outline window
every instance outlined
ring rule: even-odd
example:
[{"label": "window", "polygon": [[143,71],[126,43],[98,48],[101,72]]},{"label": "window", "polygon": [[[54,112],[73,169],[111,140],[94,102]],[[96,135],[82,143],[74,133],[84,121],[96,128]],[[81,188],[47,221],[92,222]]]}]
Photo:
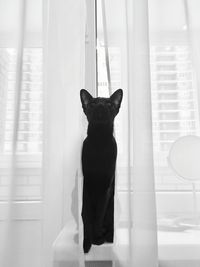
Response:
[{"label": "window", "polygon": [[[189,53],[189,47],[185,44],[171,46],[169,50],[168,45],[155,45],[151,46],[151,74],[154,78],[151,85],[152,91],[153,125],[154,158],[155,167],[156,191],[175,191],[190,190],[192,189],[192,185],[185,182],[175,176],[168,166],[167,157],[172,143],[181,136],[188,135],[188,134],[199,135],[200,131],[199,120],[199,115],[197,99],[197,94],[192,66],[191,56]],[[160,62],[160,57],[164,58],[161,66]],[[165,58],[166,52],[168,56]]]},{"label": "window", "polygon": [[[20,108],[16,151],[17,151],[16,190],[15,199],[18,201],[41,200],[42,196],[41,192],[42,178],[41,170],[42,158],[43,114],[43,87],[42,83],[43,61],[42,32],[42,6],[43,4],[41,0],[35,1],[29,0],[26,5],[27,17],[26,16],[24,43],[23,58]],[[16,73],[17,53],[16,49],[17,25],[19,25],[19,11],[18,0],[15,4],[8,1],[3,3],[3,7],[0,11],[0,19],[1,23],[0,32],[0,200],[5,200],[8,195],[8,178],[9,172],[7,166],[9,160],[12,153],[12,146],[14,119],[14,105],[16,81]]]},{"label": "window", "polygon": [[[42,152],[42,48],[27,48],[24,49],[22,82],[20,106],[20,112],[19,125],[17,149],[17,154],[37,154]],[[1,124],[0,133],[1,139],[0,148],[1,154],[9,154],[12,149],[12,134],[14,123],[14,102],[15,94],[16,72],[16,50],[12,48],[1,48],[0,51],[1,84],[1,103],[4,103],[1,107]]]},{"label": "window", "polygon": [[[153,139],[155,178],[156,192],[173,192],[192,191],[192,185],[177,178],[168,165],[167,157],[172,144],[175,140],[182,136],[191,134],[196,135],[200,135],[199,114],[197,99],[197,92],[191,56],[188,43],[177,40],[173,40],[172,44],[167,43],[151,43],[150,51],[151,77],[152,115]],[[126,88],[126,63],[123,58],[126,58],[125,45],[120,28],[116,37],[115,29],[114,25],[109,25],[107,30],[108,38],[108,49],[110,69],[111,85],[113,91],[118,88]],[[98,96],[108,96],[108,82],[106,68],[106,53],[102,19],[100,2],[97,2],[97,58],[98,80]],[[127,161],[126,145],[124,141],[128,137],[123,123],[127,120],[126,115],[127,109],[123,107],[116,119],[115,126],[119,149],[118,153],[120,177],[127,174],[125,165]],[[126,179],[123,178],[118,181],[119,190],[126,188]],[[111,28],[113,26],[113,33]]]},{"label": "window", "polygon": [[[17,156],[18,172],[16,176],[17,183],[15,199],[18,200],[37,200],[41,199],[41,166],[42,144],[42,104],[43,95],[42,97],[42,48],[29,47],[24,49],[21,93],[19,121],[17,143]],[[14,121],[14,104],[16,75],[16,50],[13,48],[0,48],[0,70],[1,74],[0,93],[1,110],[0,131],[0,155],[1,159],[0,170],[0,201],[6,198],[8,194],[8,180],[7,178],[9,174],[6,168],[6,160],[12,151],[12,140]]]}]

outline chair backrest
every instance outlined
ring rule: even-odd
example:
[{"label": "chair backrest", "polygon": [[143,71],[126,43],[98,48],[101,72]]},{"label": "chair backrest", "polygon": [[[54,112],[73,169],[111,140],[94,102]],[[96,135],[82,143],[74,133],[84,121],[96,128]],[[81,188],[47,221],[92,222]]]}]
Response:
[{"label": "chair backrest", "polygon": [[168,162],[170,166],[177,175],[182,178],[187,180],[188,181],[194,182],[198,180],[200,180],[200,136],[189,135],[181,137],[174,142],[171,147],[168,158]]}]

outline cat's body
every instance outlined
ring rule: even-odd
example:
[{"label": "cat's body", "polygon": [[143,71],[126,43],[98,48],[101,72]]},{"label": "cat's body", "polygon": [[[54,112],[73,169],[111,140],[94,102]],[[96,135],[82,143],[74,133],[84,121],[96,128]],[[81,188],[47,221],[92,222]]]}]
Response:
[{"label": "cat's body", "polygon": [[122,90],[118,89],[110,98],[94,98],[85,90],[81,90],[81,99],[84,111],[88,119],[89,124],[88,127],[87,136],[83,143],[82,154],[82,167],[84,180],[83,181],[83,199],[82,214],[84,229],[84,240],[83,244],[84,252],[88,252],[92,244],[96,244],[99,245],[105,242],[113,242],[114,224],[114,199],[115,177],[115,169],[117,153],[117,145],[113,133],[113,121],[119,110],[122,98]]}]

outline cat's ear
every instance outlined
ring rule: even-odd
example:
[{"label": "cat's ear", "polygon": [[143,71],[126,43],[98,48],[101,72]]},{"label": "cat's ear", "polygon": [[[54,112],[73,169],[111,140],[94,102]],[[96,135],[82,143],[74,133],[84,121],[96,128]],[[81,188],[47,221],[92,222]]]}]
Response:
[{"label": "cat's ear", "polygon": [[91,96],[87,90],[83,89],[81,89],[80,94],[80,96],[83,108],[84,109],[86,108],[90,101],[92,101],[93,97]]},{"label": "cat's ear", "polygon": [[119,110],[123,96],[123,92],[122,89],[119,89],[113,93],[110,97],[110,100],[113,102],[117,109],[118,108]]}]

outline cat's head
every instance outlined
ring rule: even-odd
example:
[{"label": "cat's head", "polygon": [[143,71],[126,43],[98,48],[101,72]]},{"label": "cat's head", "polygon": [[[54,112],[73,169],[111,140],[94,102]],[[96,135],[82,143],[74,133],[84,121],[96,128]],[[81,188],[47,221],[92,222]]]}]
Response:
[{"label": "cat's head", "polygon": [[90,123],[112,123],[115,117],[119,111],[123,95],[123,92],[121,88],[116,91],[108,98],[97,97],[97,98],[92,97],[90,93],[87,90],[83,89],[80,92],[80,94],[82,105],[84,112],[86,115],[89,122]]}]

